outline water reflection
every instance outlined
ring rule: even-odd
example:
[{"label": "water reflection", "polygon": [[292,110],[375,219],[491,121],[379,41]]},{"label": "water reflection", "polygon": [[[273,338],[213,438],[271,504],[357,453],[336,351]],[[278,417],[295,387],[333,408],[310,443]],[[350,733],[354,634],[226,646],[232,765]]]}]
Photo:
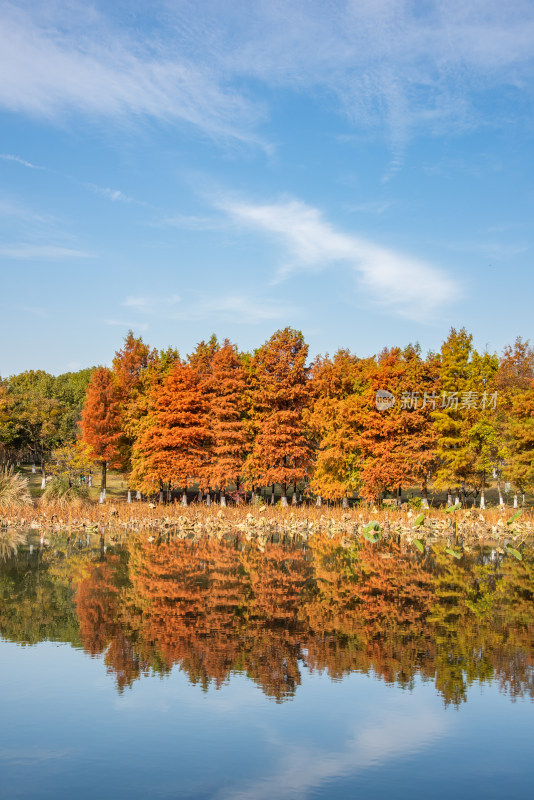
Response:
[{"label": "water reflection", "polygon": [[534,556],[526,551],[522,562],[506,555],[490,560],[482,552],[456,561],[439,545],[421,556],[397,544],[350,543],[324,534],[302,547],[271,541],[260,547],[241,538],[188,540],[171,538],[155,542],[139,540],[105,550],[103,541],[93,548],[63,539],[30,554],[27,546],[6,550],[0,568],[0,634],[7,640],[30,644],[45,640],[68,642],[103,660],[121,692],[145,674],[166,674],[177,665],[199,687],[220,686],[237,673],[245,675],[278,703],[291,698],[298,690],[304,670],[324,672],[336,681],[353,672],[366,673],[402,687],[411,687],[418,676],[433,683],[446,705],[465,702],[471,682],[493,681],[511,697],[534,696]]}]

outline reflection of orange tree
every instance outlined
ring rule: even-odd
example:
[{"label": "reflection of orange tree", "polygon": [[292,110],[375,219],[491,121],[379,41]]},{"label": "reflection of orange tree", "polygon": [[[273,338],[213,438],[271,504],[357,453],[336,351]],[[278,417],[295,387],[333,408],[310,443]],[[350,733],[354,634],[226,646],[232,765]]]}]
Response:
[{"label": "reflection of orange tree", "polygon": [[248,591],[246,576],[240,574],[239,564],[234,548],[208,539],[193,543],[177,539],[165,545],[148,545],[137,548],[132,555],[132,590],[143,608],[143,623],[138,633],[140,646],[146,651],[151,648],[155,649],[162,663],[167,669],[178,662],[193,682],[207,686],[211,679],[218,686],[225,680],[237,657],[242,625],[242,613]]},{"label": "reflection of orange tree", "polygon": [[194,684],[220,686],[232,672],[244,672],[277,702],[292,696],[300,682],[300,661],[311,669],[324,670],[336,679],[356,669],[408,687],[418,674],[434,681],[445,702],[461,703],[471,682],[495,678],[514,695],[532,694],[532,653],[534,566],[527,556],[521,563],[509,557],[497,565],[481,563],[472,558],[457,561],[437,545],[432,556],[423,557],[396,544],[348,543],[319,533],[305,550],[276,544],[245,544],[237,537],[231,541],[208,539],[132,545],[129,549],[129,588],[124,588],[123,564],[113,557],[105,564],[93,564],[79,586],[76,598],[83,644],[93,654],[105,652],[107,667],[117,673],[119,687],[131,682],[144,669],[168,671],[177,663]]},{"label": "reflection of orange tree", "polygon": [[425,619],[432,601],[431,579],[418,560],[403,553],[398,545],[383,546],[364,543],[347,548],[322,536],[314,544],[313,554],[316,589],[302,610],[309,628],[318,634],[310,639],[308,663],[318,669],[328,669],[335,678],[354,670],[371,671],[389,681],[396,681],[405,684],[412,680],[416,669],[424,667],[432,648],[426,632]]},{"label": "reflection of orange tree", "polygon": [[76,609],[80,626],[80,636],[85,650],[94,656],[105,653],[104,659],[109,671],[115,674],[119,690],[132,683],[139,675],[142,666],[125,634],[119,618],[120,612],[122,566],[118,556],[111,556],[107,562],[93,563],[87,566],[82,577],[79,581],[75,597]]}]

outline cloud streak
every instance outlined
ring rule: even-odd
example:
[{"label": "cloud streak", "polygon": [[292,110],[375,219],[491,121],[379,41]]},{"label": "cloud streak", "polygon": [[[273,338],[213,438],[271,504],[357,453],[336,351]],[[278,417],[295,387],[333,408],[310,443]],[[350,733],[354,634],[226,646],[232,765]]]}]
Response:
[{"label": "cloud streak", "polygon": [[32,3],[0,3],[0,69],[4,78],[0,86],[0,105],[9,110],[52,118],[74,111],[94,117],[137,120],[144,118],[187,123],[213,137],[258,142],[253,130],[265,117],[264,106],[252,97],[249,81],[259,82],[271,90],[286,89],[319,97],[330,96],[355,127],[385,130],[394,150],[392,172],[400,165],[402,147],[417,129],[434,131],[445,126],[468,127],[483,121],[498,122],[494,107],[485,106],[486,91],[496,88],[526,97],[534,72],[534,6],[527,0],[506,6],[499,0],[437,0],[428,4],[414,4],[405,0],[359,0],[355,2],[312,0],[259,0],[254,4],[240,0],[228,5],[209,0],[201,4],[187,0],[178,4],[152,3],[149,30],[135,18],[146,10],[133,0],[125,17],[73,2],[38,8]]},{"label": "cloud streak", "polygon": [[381,246],[361,237],[341,232],[323,218],[319,210],[295,200],[267,205],[259,205],[229,200],[217,204],[235,221],[271,235],[286,251],[286,261],[279,271],[279,278],[284,279],[297,269],[318,272],[337,265],[348,266],[354,271],[363,294],[374,303],[409,319],[424,320],[440,307],[459,297],[461,293],[459,284],[436,267],[423,261]]},{"label": "cloud streak", "polygon": [[32,260],[53,260],[75,258],[94,258],[93,254],[84,251],[52,245],[14,244],[0,247],[0,257],[11,259]]},{"label": "cloud streak", "polygon": [[[76,23],[66,14],[43,18],[30,7],[28,11],[4,2],[0,7],[3,17],[0,33],[0,71],[4,77],[0,85],[0,104],[7,110],[52,118],[74,111],[94,117],[124,119],[149,117],[164,121],[185,122],[200,129],[209,136],[243,139],[255,138],[247,130],[256,118],[256,108],[230,87],[223,87],[201,62],[176,55],[176,48],[162,48],[157,40],[143,46],[146,36],[135,38],[123,30],[112,30],[109,20],[79,6],[79,18]],[[89,23],[85,30],[83,20]]]},{"label": "cloud streak", "polygon": [[171,320],[198,321],[205,319],[243,324],[253,324],[290,318],[298,312],[295,306],[284,301],[241,293],[231,293],[220,295],[182,299],[177,294],[169,297],[143,296],[129,296],[120,304],[140,314]]},{"label": "cloud streak", "polygon": [[11,154],[0,154],[0,159],[13,162],[34,170],[44,170],[45,168],[41,166],[36,165],[18,156]]}]

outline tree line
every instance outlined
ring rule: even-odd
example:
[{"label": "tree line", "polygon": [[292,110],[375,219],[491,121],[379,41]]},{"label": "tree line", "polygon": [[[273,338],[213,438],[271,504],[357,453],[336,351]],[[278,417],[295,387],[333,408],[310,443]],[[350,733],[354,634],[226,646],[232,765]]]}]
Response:
[{"label": "tree line", "polygon": [[360,358],[346,349],[308,361],[308,347],[301,332],[288,327],[275,333],[255,352],[240,352],[234,343],[213,336],[184,358],[172,348],[160,352],[129,332],[111,365],[55,378],[44,373],[25,373],[0,383],[0,446],[5,457],[24,446],[45,462],[58,446],[70,444],[101,465],[104,491],[108,466],[127,472],[130,489],[169,497],[195,488],[209,501],[216,493],[223,503],[230,492],[236,502],[267,487],[280,486],[282,503],[306,493],[333,501],[345,501],[354,494],[369,500],[417,486],[426,505],[429,488],[447,493],[449,504],[475,494],[484,508],[486,488],[494,485],[503,504],[505,489],[522,496],[534,486],[534,352],[528,341],[519,338],[500,355],[476,351],[468,331],[452,329],[438,352],[423,355],[418,344],[386,349],[374,357]]}]

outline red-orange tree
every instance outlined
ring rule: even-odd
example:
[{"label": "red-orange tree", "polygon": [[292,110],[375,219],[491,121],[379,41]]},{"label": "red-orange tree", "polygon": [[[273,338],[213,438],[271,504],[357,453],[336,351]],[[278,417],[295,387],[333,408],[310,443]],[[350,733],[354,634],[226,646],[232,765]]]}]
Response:
[{"label": "red-orange tree", "polygon": [[151,408],[144,428],[133,448],[132,460],[133,464],[132,481],[135,487],[148,491],[161,488],[164,482],[185,488],[198,480],[201,486],[206,486],[210,438],[205,401],[200,390],[198,374],[190,365],[177,362],[159,384],[154,386],[150,394]]},{"label": "red-orange tree", "polygon": [[[370,381],[363,395],[360,442],[363,456],[363,468],[361,474],[363,494],[370,499],[375,498],[383,491],[421,484],[426,496],[426,479],[434,458],[434,446],[437,434],[431,422],[437,401],[436,397],[437,361],[433,356],[426,360],[422,359],[417,348],[409,346],[403,351],[398,348],[382,351],[370,376]],[[379,389],[388,390],[396,397],[393,407],[385,410],[378,410],[376,404],[376,393]]]},{"label": "red-orange tree", "polygon": [[288,327],[276,332],[255,354],[251,363],[253,390],[253,422],[256,435],[252,451],[247,464],[248,483],[281,484],[285,496],[287,484],[303,480],[311,461],[311,446],[306,436],[303,415],[309,396],[306,361],[308,348],[301,333]]},{"label": "red-orange tree", "polygon": [[244,420],[246,399],[245,397],[246,375],[235,347],[226,339],[224,345],[212,356],[210,373],[202,380],[202,389],[206,392],[209,406],[209,422],[212,440],[210,475],[210,483],[222,491],[232,482],[238,490],[245,459],[250,441]]},{"label": "red-orange tree", "polygon": [[105,491],[106,487],[106,480],[107,464],[113,467],[121,467],[121,448],[122,436],[120,405],[120,396],[111,371],[104,367],[99,367],[93,371],[86,393],[86,400],[82,413],[80,425],[82,441],[88,446],[91,457],[101,462],[102,478],[101,489]]}]

